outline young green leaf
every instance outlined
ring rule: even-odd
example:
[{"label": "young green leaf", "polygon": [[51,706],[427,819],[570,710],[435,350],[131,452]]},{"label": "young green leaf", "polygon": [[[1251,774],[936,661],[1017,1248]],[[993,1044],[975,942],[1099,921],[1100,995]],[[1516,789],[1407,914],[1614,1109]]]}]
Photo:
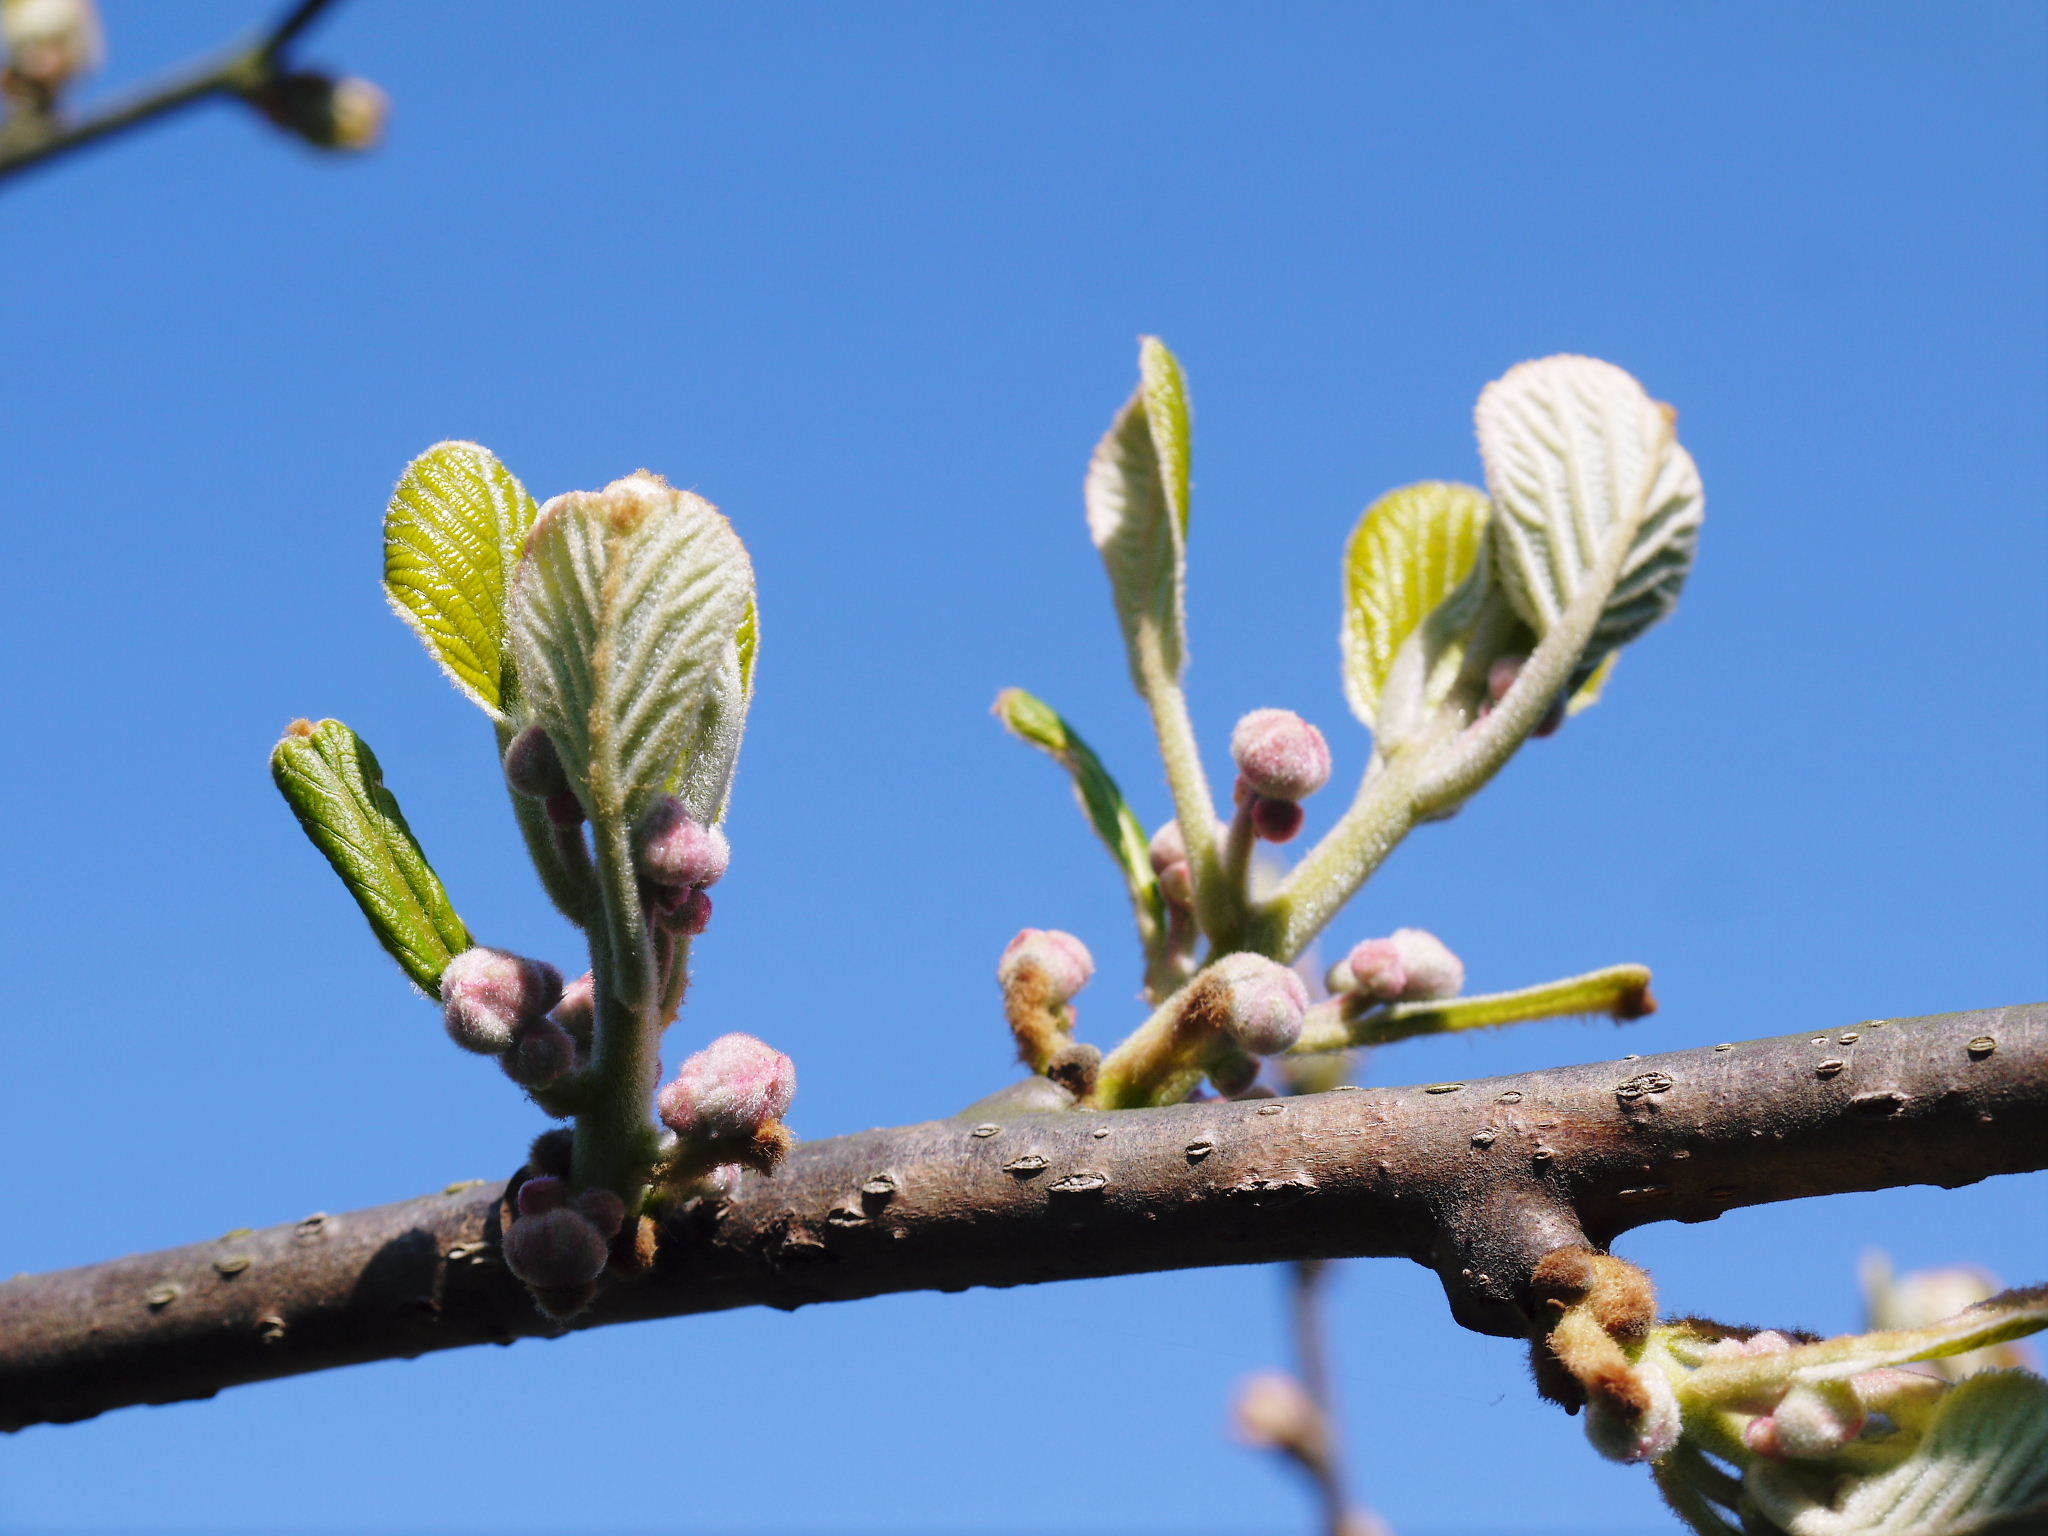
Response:
[{"label": "young green leaf", "polygon": [[707,502],[644,472],[613,483],[602,492],[559,495],[542,508],[510,590],[510,631],[521,691],[537,722],[548,730],[569,773],[587,794],[592,816],[636,818],[681,768],[724,664],[740,671],[738,637],[753,598],[753,574],[745,549],[725,518]]},{"label": "young green leaf", "polygon": [[504,720],[514,682],[506,640],[505,595],[537,508],[524,487],[493,454],[473,442],[447,441],[430,448],[407,466],[385,514],[385,591],[394,610],[411,626],[458,687],[497,721]]},{"label": "young green leaf", "polygon": [[347,886],[383,946],[422,990],[435,995],[447,961],[471,947],[471,939],[382,778],[381,768],[371,749],[342,722],[330,719],[317,723],[297,721],[273,750],[272,776],[306,833]]},{"label": "young green leaf", "polygon": [[[1479,559],[1491,510],[1484,494],[1472,486],[1427,481],[1387,493],[1365,511],[1347,543],[1344,560],[1345,600],[1342,638],[1346,695],[1356,716],[1369,727],[1375,727],[1377,710],[1399,653],[1429,617],[1466,583]],[[1451,656],[1448,669],[1455,674],[1456,658]]]},{"label": "young green leaf", "polygon": [[1980,1373],[1945,1392],[1926,1431],[1903,1459],[1881,1470],[1857,1477],[1828,1464],[1756,1462],[1744,1482],[1746,1497],[1787,1536],[1959,1536],[2001,1529],[2019,1533],[2018,1518],[2048,1514],[2048,1382],[2027,1372],[2009,1370]]},{"label": "young green leaf", "polygon": [[1071,774],[1076,796],[1095,831],[1124,874],[1137,913],[1141,932],[1148,937],[1164,929],[1165,907],[1151,863],[1147,835],[1120,788],[1091,748],[1054,709],[1023,689],[1011,688],[998,695],[994,713],[1016,737],[1046,752]]},{"label": "young green leaf", "polygon": [[1611,364],[1587,357],[1557,356],[1518,365],[1482,392],[1476,414],[1481,453],[1497,514],[1491,527],[1491,549],[1498,578],[1517,613],[1540,637],[1556,625],[1590,582],[1607,586],[1599,618],[1579,661],[1581,679],[1609,652],[1635,637],[1672,609],[1692,564],[1705,505],[1699,475],[1690,456],[1676,441],[1671,413],[1652,399],[1631,375]]},{"label": "young green leaf", "polygon": [[746,616],[713,672],[700,707],[684,739],[681,757],[666,789],[682,799],[694,820],[713,825],[724,819],[752,695],[752,666],[758,625],[751,601]]},{"label": "young green leaf", "polygon": [[1190,489],[1190,432],[1186,385],[1177,361],[1157,338],[1145,338],[1141,348],[1141,383],[1093,454],[1084,488],[1089,530],[1108,572],[1133,671],[1143,691],[1146,654],[1151,653],[1168,678],[1178,677],[1185,662],[1185,545]]}]

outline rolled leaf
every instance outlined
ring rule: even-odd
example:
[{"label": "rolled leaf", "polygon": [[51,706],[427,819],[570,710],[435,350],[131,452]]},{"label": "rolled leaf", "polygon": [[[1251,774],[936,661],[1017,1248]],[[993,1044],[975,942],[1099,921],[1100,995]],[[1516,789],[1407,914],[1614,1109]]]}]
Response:
[{"label": "rolled leaf", "polygon": [[739,635],[753,598],[753,574],[745,549],[725,518],[710,503],[644,473],[620,480],[599,493],[572,493],[549,501],[532,530],[510,594],[510,631],[522,695],[535,720],[548,730],[592,817],[637,817],[672,781],[702,732],[722,668],[741,674]]},{"label": "rolled leaf", "polygon": [[450,959],[471,947],[470,936],[410,829],[371,749],[342,722],[330,719],[317,723],[297,721],[272,752],[272,776],[306,833],[349,889],[380,943],[423,991],[437,995],[441,973]]},{"label": "rolled leaf", "polygon": [[[1467,582],[1480,558],[1490,511],[1486,496],[1473,486],[1427,481],[1387,493],[1365,511],[1347,544],[1344,557],[1345,599],[1342,638],[1346,695],[1356,716],[1368,727],[1375,727],[1378,707],[1400,652],[1433,613]],[[1433,666],[1420,669],[1433,675],[1441,669]],[[1455,674],[1456,658],[1451,656],[1449,670]]]},{"label": "rolled leaf", "polygon": [[385,591],[394,610],[411,627],[457,686],[497,721],[504,721],[514,685],[506,634],[506,593],[527,533],[537,514],[536,504],[520,482],[490,451],[470,442],[450,441],[434,445],[410,464],[394,492],[385,516]]},{"label": "rolled leaf", "polygon": [[1011,687],[998,696],[995,706],[996,715],[1015,736],[1045,752],[1069,772],[1077,799],[1095,831],[1123,873],[1138,913],[1141,930],[1149,934],[1165,924],[1164,904],[1150,860],[1149,839],[1112,775],[1085,741],[1050,706],[1024,690]]},{"label": "rolled leaf", "polygon": [[1488,486],[1497,510],[1490,541],[1496,575],[1518,615],[1541,637],[1556,625],[1590,583],[1605,589],[1599,618],[1582,653],[1577,688],[1605,655],[1633,638],[1672,610],[1693,561],[1705,501],[1693,459],[1676,441],[1672,415],[1622,369],[1594,358],[1557,356],[1518,365],[1483,391],[1475,415]]},{"label": "rolled leaf", "polygon": [[1141,347],[1141,383],[1096,449],[1088,471],[1084,493],[1090,534],[1107,568],[1134,675],[1144,689],[1145,654],[1152,651],[1168,677],[1178,677],[1185,663],[1185,545],[1190,493],[1190,420],[1185,382],[1176,359],[1156,338],[1146,338]]}]

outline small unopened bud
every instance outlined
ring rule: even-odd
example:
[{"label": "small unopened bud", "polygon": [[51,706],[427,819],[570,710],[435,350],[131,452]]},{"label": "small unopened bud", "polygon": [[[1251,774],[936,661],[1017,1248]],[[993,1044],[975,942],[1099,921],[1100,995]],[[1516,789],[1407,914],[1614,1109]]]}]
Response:
[{"label": "small unopened bud", "polygon": [[576,1065],[578,1046],[568,1031],[550,1019],[544,1017],[527,1021],[517,1030],[510,1046],[500,1057],[501,1065],[507,1076],[524,1088],[542,1088],[569,1073]]},{"label": "small unopened bud", "polygon": [[1487,687],[1490,699],[1496,703],[1503,699],[1514,683],[1527,661],[1527,657],[1519,655],[1504,655],[1494,659],[1488,668]]},{"label": "small unopened bud", "polygon": [[581,1049],[588,1050],[594,1038],[595,997],[593,973],[587,971],[565,985],[560,1000],[548,1016],[569,1034]]},{"label": "small unopened bud", "polygon": [[1250,811],[1254,832],[1259,839],[1276,844],[1288,842],[1298,835],[1305,821],[1305,813],[1298,801],[1260,796],[1252,801]]},{"label": "small unopened bud", "polygon": [[356,152],[373,147],[382,137],[389,113],[389,99],[383,90],[370,81],[356,77],[334,78],[312,70],[277,73],[250,92],[248,99],[272,124],[321,149]]},{"label": "small unopened bud", "polygon": [[700,888],[658,888],[664,890],[664,895],[657,903],[657,910],[664,925],[675,933],[687,937],[699,936],[707,928],[713,912],[712,898]]},{"label": "small unopened bud", "polygon": [[1299,1039],[1308,1006],[1307,990],[1298,973],[1267,957],[1241,951],[1218,960],[1208,972],[1228,989],[1226,1031],[1239,1047],[1257,1057],[1284,1053]]},{"label": "small unopened bud", "polygon": [[4,42],[10,83],[20,83],[45,104],[52,102],[71,80],[100,66],[104,41],[93,0],[5,0],[0,6],[0,42]]},{"label": "small unopened bud", "polygon": [[748,1034],[734,1032],[723,1036],[682,1063],[674,1080],[662,1087],[656,1103],[662,1121],[681,1138],[720,1141],[752,1136],[787,1113],[794,1096],[796,1081],[792,1059]]},{"label": "small unopened bud", "polygon": [[499,1054],[510,1048],[521,1025],[548,1012],[562,997],[562,978],[552,966],[500,949],[478,946],[453,958],[444,970],[440,987],[447,1031],[460,1047],[483,1054]]},{"label": "small unopened bud", "polygon": [[507,1267],[517,1278],[538,1291],[564,1291],[591,1284],[603,1273],[608,1255],[608,1239],[586,1215],[566,1203],[519,1216],[502,1238],[502,1252]]},{"label": "small unopened bud", "polygon": [[1003,950],[998,967],[998,978],[1007,993],[1024,973],[1031,970],[1042,976],[1051,991],[1050,1002],[1067,1002],[1086,986],[1096,969],[1090,952],[1078,937],[1060,930],[1023,929]]},{"label": "small unopened bud", "polygon": [[1166,822],[1153,836],[1149,845],[1149,856],[1154,872],[1162,872],[1171,865],[1187,863],[1188,853],[1178,819]]},{"label": "small unopened bud", "polygon": [[1775,1449],[1779,1456],[1797,1460],[1816,1460],[1829,1458],[1860,1434],[1868,1417],[1849,1382],[1797,1383],[1788,1390],[1767,1420],[1774,1426]]},{"label": "small unopened bud", "polygon": [[567,1180],[560,1177],[542,1175],[526,1179],[519,1187],[517,1194],[517,1209],[520,1219],[557,1208],[569,1202],[572,1192]]},{"label": "small unopened bud", "polygon": [[1611,1460],[1632,1463],[1661,1460],[1675,1447],[1682,1431],[1681,1412],[1674,1389],[1664,1372],[1653,1365],[1633,1368],[1625,1390],[1591,1393],[1585,1427],[1588,1439],[1599,1453]]},{"label": "small unopened bud", "polygon": [[716,827],[703,825],[691,818],[681,799],[667,795],[655,802],[642,819],[636,836],[635,859],[642,874],[652,883],[673,888],[702,888],[715,884],[727,870],[731,853],[725,834]]},{"label": "small unopened bud", "polygon": [[529,725],[517,733],[508,745],[503,760],[503,768],[509,787],[521,797],[544,800],[568,789],[568,780],[553,740],[543,728],[537,725]]},{"label": "small unopened bud", "polygon": [[552,825],[560,828],[579,827],[587,818],[580,801],[571,789],[564,788],[547,795],[545,799],[545,814]]},{"label": "small unopened bud", "polygon": [[1457,996],[1465,984],[1464,963],[1432,934],[1418,928],[1404,928],[1385,938],[1364,941],[1354,948],[1343,964],[1351,976],[1350,992],[1371,1001],[1435,1001]]},{"label": "small unopened bud", "polygon": [[597,1188],[584,1191],[574,1197],[572,1203],[605,1238],[609,1239],[617,1235],[623,1225],[626,1213],[625,1202],[615,1193],[608,1189]]},{"label": "small unopened bud", "polygon": [[1233,1406],[1234,1427],[1240,1439],[1253,1447],[1280,1451],[1312,1465],[1320,1461],[1327,1450],[1327,1429],[1324,1417],[1297,1378],[1281,1372],[1264,1372],[1247,1378],[1239,1387]]},{"label": "small unopened bud", "polygon": [[1260,709],[1243,716],[1233,732],[1231,748],[1236,765],[1253,794],[1283,800],[1298,801],[1316,792],[1327,782],[1332,768],[1328,746],[1319,730],[1289,710]]}]

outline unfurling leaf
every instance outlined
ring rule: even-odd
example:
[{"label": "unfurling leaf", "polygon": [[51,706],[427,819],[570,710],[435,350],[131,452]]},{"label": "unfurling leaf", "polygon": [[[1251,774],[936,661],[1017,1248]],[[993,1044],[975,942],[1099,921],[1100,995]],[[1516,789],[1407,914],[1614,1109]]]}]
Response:
[{"label": "unfurling leaf", "polygon": [[1672,416],[1623,369],[1589,357],[1557,356],[1518,365],[1482,392],[1476,414],[1481,453],[1496,511],[1489,538],[1495,574],[1518,615],[1542,638],[1590,586],[1600,589],[1600,615],[1580,658],[1580,684],[1606,655],[1670,612],[1692,564],[1705,502],[1699,477],[1690,455],[1677,443]]},{"label": "unfurling leaf", "polygon": [[1010,688],[997,697],[994,713],[1014,735],[1049,754],[1071,774],[1076,796],[1095,831],[1123,872],[1139,917],[1141,931],[1149,935],[1165,924],[1164,904],[1152,866],[1147,835],[1113,777],[1086,743],[1053,708],[1022,689]]},{"label": "unfurling leaf", "polygon": [[1566,717],[1573,717],[1598,703],[1612,675],[1620,655],[1619,650],[1612,650],[1600,659],[1569,696],[1566,707]]},{"label": "unfurling leaf", "polygon": [[[1369,727],[1377,726],[1379,705],[1399,655],[1431,615],[1468,582],[1480,557],[1490,510],[1486,496],[1474,487],[1446,482],[1427,482],[1388,492],[1365,511],[1347,544],[1344,559],[1345,600],[1342,638],[1346,695],[1356,716]],[[1445,634],[1436,655],[1416,667],[1418,679],[1455,673],[1462,650],[1454,634]]]},{"label": "unfurling leaf", "polygon": [[1143,690],[1144,655],[1150,649],[1168,677],[1178,677],[1185,663],[1184,612],[1185,548],[1190,489],[1190,420],[1185,382],[1176,358],[1156,338],[1145,338],[1141,346],[1141,383],[1094,452],[1084,488],[1089,532],[1107,567],[1134,674]]},{"label": "unfurling leaf", "polygon": [[1744,1481],[1745,1496],[1787,1536],[1966,1536],[1970,1533],[2040,1528],[2005,1524],[2021,1517],[2048,1514],[2048,1382],[2023,1371],[1991,1371],[1978,1374],[1945,1391],[1926,1430],[1907,1455],[1890,1466],[1861,1476],[1824,1465],[1758,1462]]},{"label": "unfurling leaf", "polygon": [[740,637],[753,599],[753,575],[745,549],[725,518],[707,502],[644,472],[615,482],[602,492],[556,496],[539,513],[511,587],[509,627],[522,695],[536,722],[546,728],[593,816],[635,818],[687,765],[692,743],[700,741],[722,670],[742,681]]},{"label": "unfurling leaf", "polygon": [[491,452],[473,443],[451,441],[435,445],[410,463],[392,496],[385,518],[385,592],[395,611],[412,627],[458,687],[502,723],[514,689],[505,618],[507,589],[538,508],[521,483]]},{"label": "unfurling leaf", "polygon": [[277,745],[272,756],[272,776],[307,834],[338,874],[369,921],[380,943],[422,989],[434,995],[447,961],[471,947],[471,939],[382,778],[381,768],[372,750],[341,721],[329,719],[316,724],[298,721]]}]

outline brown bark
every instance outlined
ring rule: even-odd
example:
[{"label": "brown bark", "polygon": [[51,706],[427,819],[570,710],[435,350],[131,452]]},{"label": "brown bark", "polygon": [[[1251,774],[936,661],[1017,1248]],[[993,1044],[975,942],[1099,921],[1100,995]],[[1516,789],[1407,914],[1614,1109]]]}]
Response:
[{"label": "brown bark", "polygon": [[[761,1304],[782,1308],[910,1290],[957,1290],[1210,1265],[1361,1256],[1407,1256],[1438,1270],[1460,1323],[1491,1334],[1524,1333],[1527,1278],[1546,1253],[1658,1220],[1703,1221],[1744,1205],[1917,1183],[1951,1186],[2048,1167],[2048,1004],[1885,1022],[1459,1084],[1349,1090],[1292,1099],[942,1121],[839,1137],[799,1147],[772,1178],[749,1177],[729,1206],[683,1212],[668,1224],[652,1271],[611,1285],[573,1328]],[[496,1258],[499,1187],[476,1187],[0,1284],[0,1428],[82,1419],[118,1406],[205,1397],[229,1385],[453,1347],[569,1331],[541,1315]]]}]

